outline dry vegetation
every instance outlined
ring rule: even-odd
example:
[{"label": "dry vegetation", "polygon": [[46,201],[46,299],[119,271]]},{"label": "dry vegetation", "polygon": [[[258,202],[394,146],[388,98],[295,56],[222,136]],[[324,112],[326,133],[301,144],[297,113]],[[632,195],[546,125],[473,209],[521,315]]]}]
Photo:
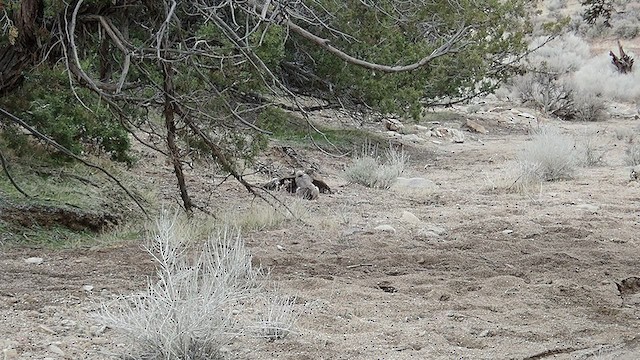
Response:
[{"label": "dry vegetation", "polygon": [[[0,331],[0,343],[5,359],[46,357],[101,359],[127,357],[138,359],[207,359],[230,358],[263,359],[339,358],[358,359],[548,358],[604,359],[640,357],[637,289],[617,290],[615,283],[638,274],[638,182],[628,180],[629,166],[640,165],[636,103],[640,100],[640,72],[618,75],[607,54],[594,51],[592,45],[613,34],[629,40],[629,54],[640,52],[637,21],[638,7],[630,2],[615,2],[625,9],[625,18],[617,13],[616,26],[599,34],[573,22],[571,31],[533,53],[524,63],[531,70],[507,84],[492,98],[453,109],[464,117],[475,117],[489,129],[488,134],[471,134],[463,145],[438,141],[415,144],[403,143],[383,151],[367,145],[349,159],[330,157],[304,148],[310,162],[316,163],[337,192],[309,202],[278,191],[276,206],[248,196],[240,187],[214,178],[215,187],[210,186],[210,173],[186,172],[210,197],[216,216],[185,220],[176,215],[161,215],[146,239],[146,252],[132,241],[117,245],[100,243],[89,250],[61,250],[52,254],[41,248],[8,247],[1,257],[0,314],[8,325]],[[177,200],[169,170],[156,158],[132,169],[164,204]],[[412,189],[392,188],[400,175],[427,178],[433,185]],[[544,2],[545,13],[575,13],[576,1],[556,0]],[[26,264],[23,259],[38,255],[45,259],[42,265]],[[515,114],[526,111],[537,114],[535,124]],[[286,163],[280,158],[264,154],[263,162]],[[456,119],[439,125],[460,127]],[[248,176],[256,183],[266,180],[259,175]],[[81,290],[88,283],[95,284],[96,290]],[[367,130],[381,132],[379,123]],[[544,39],[532,39],[532,49]]]}]

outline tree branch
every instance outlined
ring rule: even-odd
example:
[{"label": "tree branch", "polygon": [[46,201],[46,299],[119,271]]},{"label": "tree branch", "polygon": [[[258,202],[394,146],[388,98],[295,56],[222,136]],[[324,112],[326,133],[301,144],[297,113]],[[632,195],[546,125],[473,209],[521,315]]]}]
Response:
[{"label": "tree branch", "polygon": [[320,37],[295,24],[288,19],[284,24],[291,30],[306,39],[312,42],[343,60],[351,64],[363,67],[371,70],[389,73],[395,73],[412,71],[427,65],[432,61],[442,56],[452,53],[457,53],[462,46],[457,46],[469,29],[467,26],[461,26],[456,33],[449,38],[446,42],[436,49],[431,52],[431,54],[412,64],[397,66],[391,66],[369,62],[352,56],[331,45],[329,40]]}]

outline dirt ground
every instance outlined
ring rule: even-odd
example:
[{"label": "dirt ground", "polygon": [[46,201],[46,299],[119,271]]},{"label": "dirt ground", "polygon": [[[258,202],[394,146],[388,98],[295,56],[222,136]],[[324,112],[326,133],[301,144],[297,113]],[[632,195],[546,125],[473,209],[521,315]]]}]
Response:
[{"label": "dirt ground", "polygon": [[[457,144],[446,141],[404,145],[411,158],[407,177],[423,177],[434,182],[436,188],[420,194],[366,188],[343,181],[341,172],[348,159],[335,159],[308,148],[297,151],[318,165],[323,177],[337,192],[307,203],[312,219],[305,224],[290,224],[282,229],[244,234],[255,263],[269,268],[282,292],[297,297],[296,310],[300,315],[294,334],[278,341],[241,337],[224,349],[232,359],[640,359],[640,285],[629,279],[621,294],[615,283],[640,274],[640,183],[631,180],[623,158],[628,139],[619,139],[621,132],[639,132],[636,108],[611,105],[612,118],[602,123],[572,123],[549,120],[545,122],[577,137],[598,131],[598,149],[606,150],[605,165],[581,169],[574,180],[545,183],[538,193],[525,195],[492,190],[492,186],[501,178],[537,123],[506,106],[494,107],[483,105],[473,116],[487,128],[488,134],[465,133],[465,143]],[[126,348],[126,340],[89,317],[110,296],[142,291],[154,266],[137,241],[123,245],[59,251],[5,247],[0,254],[0,346],[6,359],[116,359]],[[211,176],[190,171],[190,183],[202,185],[198,197],[209,196],[212,206],[243,206],[250,197],[234,183],[228,183],[210,195]],[[169,166],[137,169],[150,172],[162,195],[176,196]],[[413,213],[420,221],[403,221],[404,210]],[[377,225],[391,225],[396,232],[374,231]],[[31,256],[44,258],[40,265],[24,262]]]}]

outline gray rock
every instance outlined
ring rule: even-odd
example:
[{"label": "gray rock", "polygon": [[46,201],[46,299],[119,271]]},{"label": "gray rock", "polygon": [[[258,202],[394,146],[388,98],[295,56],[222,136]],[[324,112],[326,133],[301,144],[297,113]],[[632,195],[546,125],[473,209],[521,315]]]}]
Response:
[{"label": "gray rock", "polygon": [[24,260],[27,264],[33,264],[37,265],[42,263],[43,262],[43,258],[37,257],[31,257]]},{"label": "gray rock", "polygon": [[410,212],[405,210],[405,211],[402,212],[401,218],[400,220],[407,223],[412,223],[414,224],[421,223],[421,221],[417,216]]},{"label": "gray rock", "polygon": [[82,288],[83,291],[87,292],[91,292],[94,288],[94,286],[90,285],[83,285]]},{"label": "gray rock", "polygon": [[38,326],[39,329],[45,333],[52,334],[50,335],[56,334],[56,331],[42,324]]},{"label": "gray rock", "polygon": [[599,209],[599,207],[594,205],[588,204],[579,204],[581,205],[576,205],[576,208],[590,212],[595,213],[597,213]]},{"label": "gray rock", "polygon": [[60,356],[64,356],[65,354],[65,352],[59,347],[55,344],[51,344],[50,346],[49,344],[48,350],[53,353]]},{"label": "gray rock", "polygon": [[380,225],[374,228],[374,230],[381,232],[395,233],[396,231],[396,229],[390,225],[384,224],[382,225]]},{"label": "gray rock", "polygon": [[93,325],[89,327],[89,332],[91,336],[99,336],[103,334],[106,330],[106,326],[104,325]]},{"label": "gray rock", "polygon": [[439,236],[446,235],[447,231],[445,228],[439,226],[433,225],[428,225],[424,227],[417,233],[420,235],[429,237],[435,235],[436,237]]},{"label": "gray rock", "polygon": [[464,125],[466,128],[473,132],[484,134],[488,133],[488,132],[485,127],[476,121],[471,119],[467,119]]},{"label": "gray rock", "polygon": [[2,352],[3,356],[3,360],[11,360],[18,359],[18,353],[16,349],[12,348],[7,348],[9,349],[3,349]]},{"label": "gray rock", "polygon": [[416,134],[407,134],[409,135],[404,135],[401,137],[402,139],[403,140],[418,143],[424,142],[427,140],[423,138]]},{"label": "gray rock", "polygon": [[410,178],[398,177],[395,182],[391,187],[393,189],[401,189],[405,188],[414,189],[426,189],[435,188],[436,184],[432,181],[421,177]]}]

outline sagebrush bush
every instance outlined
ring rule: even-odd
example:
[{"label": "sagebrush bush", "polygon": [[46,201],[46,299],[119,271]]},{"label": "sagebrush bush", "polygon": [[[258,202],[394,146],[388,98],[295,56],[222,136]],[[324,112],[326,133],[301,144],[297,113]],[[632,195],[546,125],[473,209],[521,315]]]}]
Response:
[{"label": "sagebrush bush", "polygon": [[585,62],[590,56],[590,47],[588,43],[581,38],[572,33],[567,33],[555,39],[540,47],[549,37],[543,36],[537,37],[532,40],[529,46],[530,50],[537,49],[528,56],[525,60],[525,65],[529,68],[538,69],[545,68],[549,73],[562,74],[568,73],[578,69],[583,66]]},{"label": "sagebrush bush", "polygon": [[556,129],[549,127],[542,127],[534,136],[531,142],[527,143],[518,157],[519,163],[524,164],[523,168],[529,172],[534,169],[535,176],[539,177],[542,181],[552,181],[573,178],[581,162],[581,157],[575,146],[575,141],[570,137],[561,133]]},{"label": "sagebrush bush", "polygon": [[577,147],[579,155],[583,162],[583,165],[588,166],[597,166],[605,164],[604,157],[608,151],[608,147],[602,147],[603,140],[602,131],[596,131],[594,132],[586,132],[577,140]]},{"label": "sagebrush bush", "polygon": [[[195,241],[191,237],[198,232],[193,222],[181,221],[178,216],[164,214],[157,222],[157,228],[152,234],[148,252],[156,262],[156,279],[150,280],[147,289],[141,294],[124,296],[112,303],[104,304],[97,318],[108,326],[126,335],[132,342],[134,358],[143,359],[175,359],[206,360],[222,358],[219,350],[236,336],[262,328],[262,319],[249,320],[236,314],[250,313],[247,309],[253,305],[258,306],[261,298],[265,299],[263,283],[265,276],[260,270],[253,267],[250,256],[238,231],[227,228],[221,229],[203,241]],[[291,315],[293,303],[285,303],[279,300],[275,305],[265,302],[268,311],[282,311],[283,315],[273,314],[271,318],[279,320],[270,324],[270,334],[276,333],[282,336],[289,332],[295,317]],[[274,330],[275,326],[283,326],[282,331]]]},{"label": "sagebrush bush", "polygon": [[490,183],[490,187],[493,191],[497,190],[526,195],[528,195],[540,192],[543,181],[540,177],[538,170],[538,164],[536,164],[524,161],[514,161],[506,166],[505,170],[496,176],[496,178],[486,178]]},{"label": "sagebrush bush", "polygon": [[372,188],[383,189],[388,189],[404,171],[409,157],[401,150],[397,150],[392,147],[386,150],[382,157],[378,155],[378,150],[369,146],[365,146],[361,154],[356,157],[351,165],[345,169],[344,176],[346,180]]},{"label": "sagebrush bush", "polygon": [[[625,74],[620,74],[611,62],[611,58],[607,52],[588,59],[584,65],[577,71],[573,74],[573,81],[578,89],[584,92],[600,95],[602,98],[627,102],[632,102],[640,100],[640,72],[634,68],[632,72]],[[628,51],[627,54],[634,58],[638,58],[632,51]]]},{"label": "sagebrush bush", "polygon": [[625,151],[626,158],[625,161],[627,165],[634,166],[640,165],[640,143],[632,143],[630,144],[629,144]]},{"label": "sagebrush bush", "polygon": [[606,107],[605,102],[602,96],[586,91],[577,91],[575,89],[572,93],[572,103],[568,113],[560,114],[563,119],[589,122],[594,121],[601,121],[606,119]]}]

